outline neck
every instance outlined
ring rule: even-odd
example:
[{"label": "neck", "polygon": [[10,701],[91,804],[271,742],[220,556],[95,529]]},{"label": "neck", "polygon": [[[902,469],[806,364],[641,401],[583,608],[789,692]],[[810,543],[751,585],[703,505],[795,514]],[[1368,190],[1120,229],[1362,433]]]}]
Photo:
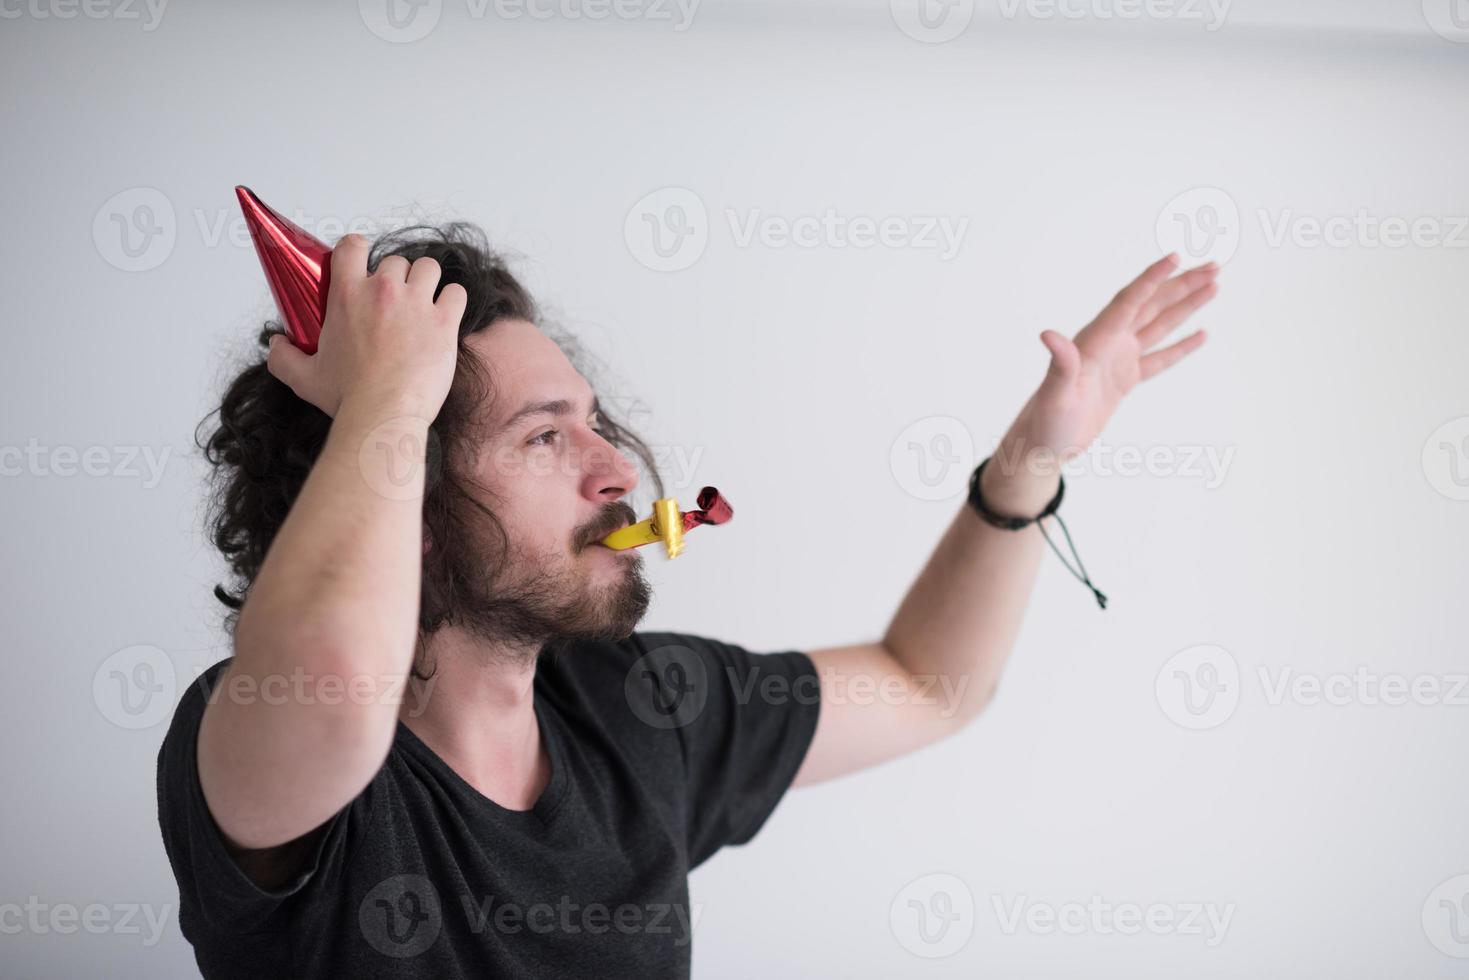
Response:
[{"label": "neck", "polygon": [[445,627],[423,645],[421,661],[435,672],[427,682],[412,677],[399,712],[400,720],[471,785],[498,804],[510,809],[530,809],[549,777],[549,762],[542,748],[534,706],[536,658],[541,645],[491,643],[453,627]]}]

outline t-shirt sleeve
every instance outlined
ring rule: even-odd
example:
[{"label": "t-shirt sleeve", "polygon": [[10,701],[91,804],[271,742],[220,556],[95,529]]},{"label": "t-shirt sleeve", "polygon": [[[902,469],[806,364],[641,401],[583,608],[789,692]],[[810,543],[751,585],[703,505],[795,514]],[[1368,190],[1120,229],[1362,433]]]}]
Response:
[{"label": "t-shirt sleeve", "polygon": [[299,869],[291,880],[278,888],[264,888],[256,884],[233,859],[209,810],[199,781],[196,745],[207,696],[221,679],[228,660],[215,664],[185,690],[159,752],[157,768],[157,808],[164,845],[180,891],[180,925],[188,932],[197,926],[229,933],[273,932],[291,927],[295,918],[309,912],[320,896],[325,895],[340,875],[347,851],[369,822],[374,794],[372,784],[311,836],[308,855],[297,861]]},{"label": "t-shirt sleeve", "polygon": [[643,652],[640,674],[649,680],[652,712],[678,733],[684,755],[689,864],[692,869],[726,845],[747,843],[761,828],[791,784],[814,735],[820,707],[819,681],[811,658],[803,652],[753,653],[739,645],[711,638],[677,633],[641,633]]}]

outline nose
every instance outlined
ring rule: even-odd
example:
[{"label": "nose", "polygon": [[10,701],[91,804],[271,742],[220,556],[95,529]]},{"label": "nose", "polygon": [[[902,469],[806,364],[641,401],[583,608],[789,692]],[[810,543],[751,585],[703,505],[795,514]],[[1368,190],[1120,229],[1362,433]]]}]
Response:
[{"label": "nose", "polygon": [[631,493],[638,486],[639,476],[637,468],[625,455],[605,439],[594,435],[593,442],[586,446],[582,493],[589,498],[603,503],[619,500]]}]

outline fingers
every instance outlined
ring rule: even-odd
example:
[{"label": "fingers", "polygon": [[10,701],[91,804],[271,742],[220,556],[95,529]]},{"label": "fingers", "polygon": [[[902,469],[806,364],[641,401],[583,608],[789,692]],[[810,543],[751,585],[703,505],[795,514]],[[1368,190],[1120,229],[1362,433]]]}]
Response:
[{"label": "fingers", "polygon": [[341,238],[331,252],[330,261],[331,285],[351,279],[360,279],[366,276],[366,261],[370,246],[366,237],[359,234],[348,234]]},{"label": "fingers", "polygon": [[467,291],[460,283],[449,283],[444,286],[434,304],[457,329],[463,317],[467,307]]},{"label": "fingers", "polygon": [[1169,333],[1217,295],[1219,287],[1217,281],[1209,279],[1186,296],[1162,310],[1153,320],[1137,332],[1140,349],[1147,350],[1163,340]]},{"label": "fingers", "polygon": [[1109,306],[1108,311],[1125,315],[1129,321],[1152,297],[1160,285],[1170,276],[1178,261],[1176,253],[1170,253],[1152,264],[1131,283],[1117,294]]},{"label": "fingers", "polygon": [[376,277],[395,282],[402,283],[406,281],[410,268],[409,260],[400,255],[387,255],[380,260],[373,274]]},{"label": "fingers", "polygon": [[1066,380],[1075,376],[1080,370],[1080,353],[1073,342],[1056,331],[1048,330],[1041,333],[1040,338],[1052,355],[1052,361],[1047,373],[1049,377],[1059,380]]},{"label": "fingers", "polygon": [[1173,277],[1160,286],[1149,301],[1145,303],[1137,321],[1138,325],[1146,325],[1156,318],[1161,311],[1172,305],[1213,279],[1219,273],[1219,266],[1214,262],[1210,262]]},{"label": "fingers", "polygon": [[440,263],[431,257],[425,256],[414,260],[407,274],[407,282],[410,287],[431,297],[438,284],[441,273]]},{"label": "fingers", "polygon": [[305,398],[305,383],[309,372],[311,357],[299,349],[284,334],[276,334],[270,337],[266,364],[269,373],[287,385],[300,397]]},{"label": "fingers", "polygon": [[1202,346],[1206,338],[1205,332],[1200,330],[1168,347],[1146,355],[1139,360],[1140,381],[1144,381],[1167,369],[1187,355]]}]

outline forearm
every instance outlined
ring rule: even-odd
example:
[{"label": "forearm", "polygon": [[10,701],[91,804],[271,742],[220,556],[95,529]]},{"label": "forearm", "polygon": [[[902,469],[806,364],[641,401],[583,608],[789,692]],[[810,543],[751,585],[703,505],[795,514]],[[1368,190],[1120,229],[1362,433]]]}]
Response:
[{"label": "forearm", "polygon": [[[902,602],[885,635],[883,645],[910,674],[947,680],[943,689],[956,692],[959,703],[951,706],[957,719],[971,718],[989,701],[1014,644],[1033,588],[1045,545],[1039,529],[1034,525],[1013,532],[988,525],[967,503],[962,506]],[[1011,443],[1003,441],[982,476],[981,493],[989,509],[1003,515],[1032,517],[1041,511],[1056,492],[1059,480],[1054,468],[1025,466]]]},{"label": "forearm", "polygon": [[[385,403],[344,403],[334,420],[325,445],[273,542],[246,599],[236,633],[236,657],[251,671],[288,670],[317,661],[340,667],[342,659],[361,665],[363,672],[407,672],[416,642],[422,555],[423,466],[404,452],[423,453],[428,423],[402,415]],[[402,476],[388,495],[373,477],[391,466]]]},{"label": "forearm", "polygon": [[215,819],[230,841],[245,848],[266,848],[291,840],[322,823],[362,789],[383,764],[396,728],[399,702],[415,649],[421,554],[422,465],[410,470],[398,459],[404,482],[391,497],[379,493],[365,476],[358,452],[366,440],[391,440],[396,451],[424,444],[425,422],[392,423],[393,410],[344,404],[334,421],[326,443],[270,549],[241,612],[231,665],[205,710],[198,743],[200,781]]}]

